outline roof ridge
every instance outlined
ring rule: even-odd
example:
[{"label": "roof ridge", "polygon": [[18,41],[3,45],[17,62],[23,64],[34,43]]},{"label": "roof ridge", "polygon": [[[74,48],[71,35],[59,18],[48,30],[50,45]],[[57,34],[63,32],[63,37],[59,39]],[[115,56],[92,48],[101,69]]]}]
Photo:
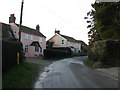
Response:
[{"label": "roof ridge", "polygon": [[[63,35],[64,36],[71,38],[75,40],[77,39],[74,38],[69,36]],[[60,35],[62,35],[61,33]]]},{"label": "roof ridge", "polygon": [[[21,29],[21,31],[31,34],[43,37],[47,38],[45,37],[47,36],[44,36],[41,32],[36,30],[36,29],[31,28],[27,26],[21,25],[23,29]],[[15,24],[18,26],[19,28],[19,24]],[[25,28],[26,28],[26,29],[25,30]],[[28,29],[29,29],[29,30],[28,31]]]},{"label": "roof ridge", "polygon": [[72,38],[74,39],[74,38],[66,35],[60,34],[61,35]]},{"label": "roof ridge", "polygon": [[[21,25],[22,26],[27,28],[32,29],[36,31],[38,31],[33,28],[27,26]],[[19,24],[16,24],[15,22],[15,24],[19,26]]]},{"label": "roof ridge", "polygon": [[6,23],[0,22],[2,24],[10,26],[10,25]]},{"label": "roof ridge", "polygon": [[60,34],[60,35],[69,41],[74,42],[77,40],[72,37]]},{"label": "roof ridge", "polygon": [[[68,41],[80,42],[84,42],[82,40],[78,40],[72,37],[60,34],[62,36],[67,39]],[[68,38],[66,38],[66,37],[67,37]],[[69,37],[69,40],[68,39]],[[71,41],[71,39],[72,39],[72,40]]]}]

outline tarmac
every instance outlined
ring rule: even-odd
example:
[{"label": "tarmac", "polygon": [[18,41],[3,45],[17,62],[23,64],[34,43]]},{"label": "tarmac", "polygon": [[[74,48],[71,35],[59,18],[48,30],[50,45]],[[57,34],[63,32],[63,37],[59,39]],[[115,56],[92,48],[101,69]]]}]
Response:
[{"label": "tarmac", "polygon": [[[96,70],[97,69],[90,68],[85,65],[83,61],[84,61],[85,57],[86,58],[88,57],[80,56],[82,57],[78,57],[68,58],[62,59],[54,62],[47,67],[45,68],[44,72],[41,73],[38,78],[34,85],[34,88],[116,88],[118,87],[118,80],[112,76],[111,76],[107,74]],[[113,70],[109,70],[112,72],[113,72]],[[114,90],[116,89],[112,89]]]},{"label": "tarmac", "polygon": [[111,68],[103,68],[95,69],[102,72],[108,75],[115,77],[116,79],[120,79],[119,75],[120,69],[120,67],[115,67]]},{"label": "tarmac", "polygon": [[[120,80],[120,67],[113,67],[111,68],[100,68],[96,69],[96,70],[104,73],[108,75],[112,76],[117,79],[119,78]],[[53,62],[55,60],[43,60],[43,58],[39,57],[37,58],[27,58],[26,61],[29,62],[38,64],[42,65],[47,66]]]},{"label": "tarmac", "polygon": [[[109,77],[113,77],[114,80],[118,80],[119,82],[120,76],[119,78],[120,67],[114,67],[110,68],[99,68],[94,70],[99,71],[106,75],[111,76]],[[45,67],[49,67],[47,66],[51,64],[56,60],[44,60],[43,58],[37,57],[39,58],[26,58],[26,62],[35,63],[40,65],[40,70],[39,70],[41,74],[43,72]],[[33,86],[34,88],[34,85]]]}]

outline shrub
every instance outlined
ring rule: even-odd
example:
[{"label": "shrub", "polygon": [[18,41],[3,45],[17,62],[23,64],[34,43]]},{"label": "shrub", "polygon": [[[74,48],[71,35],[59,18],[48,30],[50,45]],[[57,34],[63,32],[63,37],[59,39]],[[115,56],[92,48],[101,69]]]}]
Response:
[{"label": "shrub", "polygon": [[106,44],[105,53],[103,57],[102,56],[101,61],[104,65],[117,66],[118,66],[118,62],[119,58],[118,59],[118,54],[120,51],[119,47],[120,49],[120,42],[112,41],[106,41],[105,44]]},{"label": "shrub", "polygon": [[68,47],[55,47],[51,49],[57,50],[61,50],[69,53],[69,55],[72,55],[72,52],[70,48]]},{"label": "shrub", "polygon": [[102,65],[103,64],[99,61],[93,62],[95,61],[90,61],[88,58],[84,60],[84,63],[89,67],[96,68],[100,68]]},{"label": "shrub", "polygon": [[94,61],[93,68],[100,68],[102,65],[103,64],[99,61],[95,62]]},{"label": "shrub", "polygon": [[106,41],[98,41],[94,43],[89,45],[88,52],[88,56],[89,60],[96,61],[98,61],[99,57],[100,56],[104,55],[105,45],[106,47],[105,42]]},{"label": "shrub", "polygon": [[20,60],[19,60],[21,64],[23,58],[22,57],[22,43],[17,42],[13,41],[11,41],[5,40],[7,41],[3,40],[2,41],[2,71],[3,73],[9,71],[9,69],[17,65],[17,53],[20,53]]},{"label": "shrub", "polygon": [[48,49],[44,50],[44,56],[47,57],[53,58],[56,57],[54,58],[59,57],[68,57],[72,55],[72,53],[70,49],[71,48],[67,48],[59,47],[61,48],[56,48]]},{"label": "shrub", "polygon": [[120,52],[120,48],[119,50],[120,46],[120,42],[116,41],[110,41],[112,40],[105,41],[107,40],[101,40],[103,41],[99,41],[95,42],[89,46],[88,55],[89,60],[96,61],[100,61],[103,65],[116,66],[117,66],[118,62],[118,52]]},{"label": "shrub", "polygon": [[88,49],[89,48],[86,47],[82,48],[82,49],[79,55],[82,56],[87,56],[88,54]]},{"label": "shrub", "polygon": [[53,48],[53,46],[54,42],[51,42],[47,41],[46,44],[46,48]]},{"label": "shrub", "polygon": [[89,60],[88,58],[84,60],[84,63],[89,67],[93,67],[94,62]]}]

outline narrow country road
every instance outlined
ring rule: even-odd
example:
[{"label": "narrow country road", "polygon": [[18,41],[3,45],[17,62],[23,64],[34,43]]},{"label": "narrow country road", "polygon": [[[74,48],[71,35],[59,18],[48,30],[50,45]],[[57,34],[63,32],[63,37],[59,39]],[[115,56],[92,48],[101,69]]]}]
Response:
[{"label": "narrow country road", "polygon": [[38,80],[35,84],[34,88],[118,88],[118,80],[115,79],[111,76],[109,76],[103,73],[96,70],[90,68],[84,65],[83,60],[88,57],[76,57],[72,58],[69,58],[57,61],[56,61],[52,64],[45,68],[45,71],[39,76]]}]

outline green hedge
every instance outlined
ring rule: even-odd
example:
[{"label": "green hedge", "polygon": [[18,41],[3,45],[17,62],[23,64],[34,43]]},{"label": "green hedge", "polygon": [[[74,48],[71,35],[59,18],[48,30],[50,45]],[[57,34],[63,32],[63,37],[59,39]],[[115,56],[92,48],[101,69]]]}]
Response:
[{"label": "green hedge", "polygon": [[59,47],[61,48],[56,48],[48,49],[44,50],[44,56],[47,57],[53,58],[56,57],[54,58],[59,57],[70,57],[72,54],[72,52],[70,48]]},{"label": "green hedge", "polygon": [[89,60],[96,61],[98,61],[102,62],[103,65],[114,66],[118,66],[118,61],[120,60],[118,56],[120,55],[118,55],[120,51],[120,42],[116,41],[108,40],[109,41],[103,40],[102,41],[98,41],[90,45],[89,44],[88,56]]},{"label": "green hedge", "polygon": [[13,41],[10,41],[6,40],[8,41],[2,40],[2,72],[4,73],[8,71],[9,71],[9,69],[17,65],[17,54],[19,51],[20,55],[20,64],[23,60],[23,56],[22,49],[23,51],[22,47],[22,43],[17,42]]}]

